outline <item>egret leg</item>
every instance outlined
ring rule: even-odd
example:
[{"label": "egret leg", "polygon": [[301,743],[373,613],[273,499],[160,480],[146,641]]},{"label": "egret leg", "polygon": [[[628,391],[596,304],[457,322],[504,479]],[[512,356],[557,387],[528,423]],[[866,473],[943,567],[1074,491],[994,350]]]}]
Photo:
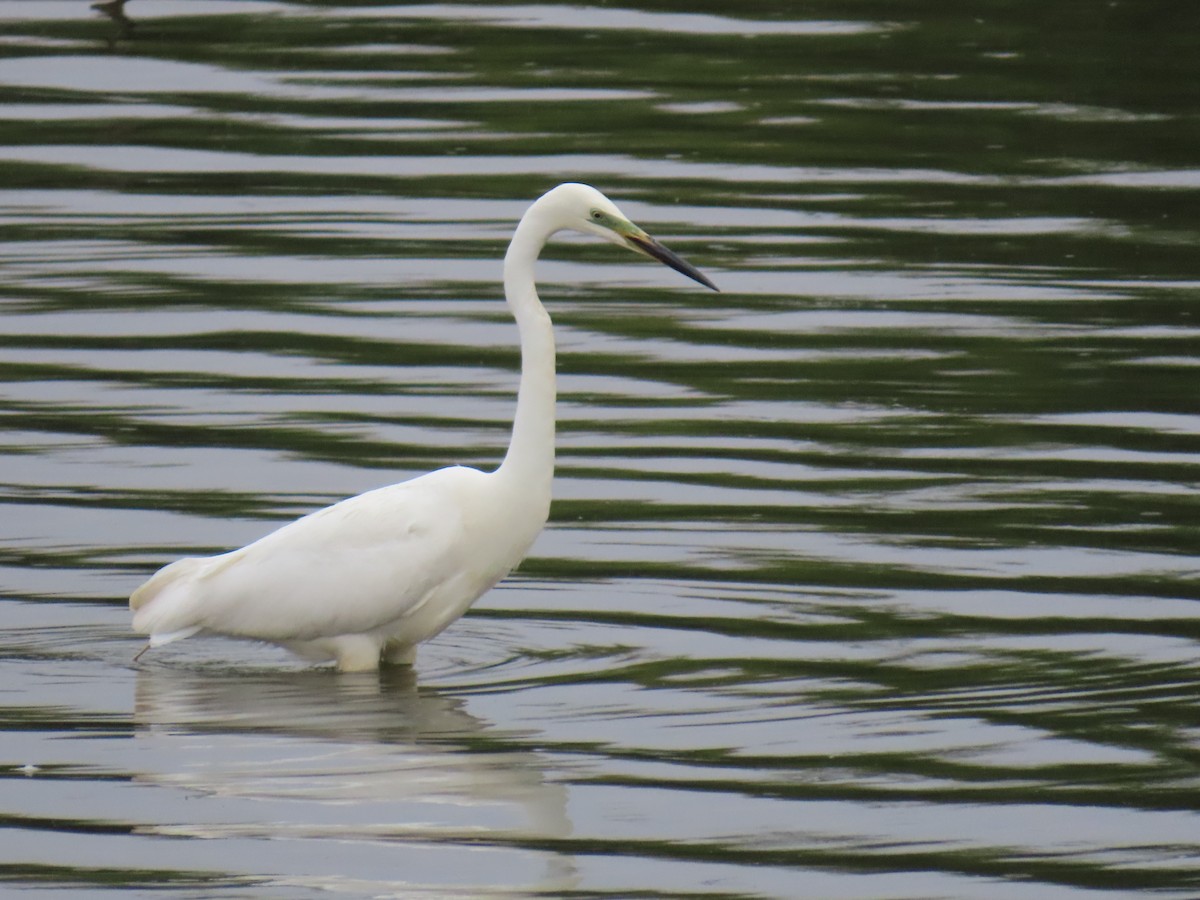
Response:
[{"label": "egret leg", "polygon": [[404,645],[393,643],[389,643],[384,646],[383,659],[388,665],[407,666],[414,666],[416,657],[416,645]]},{"label": "egret leg", "polygon": [[333,649],[336,657],[338,670],[344,672],[376,671],[379,667],[381,652],[381,642],[376,638],[366,635],[342,635],[332,640]]}]

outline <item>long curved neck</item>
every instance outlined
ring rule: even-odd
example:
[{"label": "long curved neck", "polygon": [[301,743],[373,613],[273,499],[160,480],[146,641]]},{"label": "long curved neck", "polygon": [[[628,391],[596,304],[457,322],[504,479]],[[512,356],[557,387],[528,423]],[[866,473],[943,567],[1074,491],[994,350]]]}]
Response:
[{"label": "long curved neck", "polygon": [[516,229],[504,260],[504,284],[507,303],[516,321],[520,335],[521,373],[512,437],[506,456],[495,474],[501,479],[528,491],[544,491],[547,504],[553,472],[555,449],[555,346],[551,321],[537,294],[533,278],[534,265],[541,249],[551,233],[540,219],[536,204],[525,215]]}]

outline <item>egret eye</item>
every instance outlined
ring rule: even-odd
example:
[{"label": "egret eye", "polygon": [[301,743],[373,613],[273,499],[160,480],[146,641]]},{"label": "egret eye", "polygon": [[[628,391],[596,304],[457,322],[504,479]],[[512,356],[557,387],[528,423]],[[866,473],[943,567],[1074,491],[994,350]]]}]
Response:
[{"label": "egret eye", "polygon": [[599,210],[592,210],[591,214],[591,218],[595,221],[599,222],[603,221],[605,217],[603,212]]}]

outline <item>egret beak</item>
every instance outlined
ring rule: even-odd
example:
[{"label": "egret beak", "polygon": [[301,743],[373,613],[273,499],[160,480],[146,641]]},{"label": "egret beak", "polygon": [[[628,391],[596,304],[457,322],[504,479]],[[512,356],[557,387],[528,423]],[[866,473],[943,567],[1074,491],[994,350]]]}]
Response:
[{"label": "egret beak", "polygon": [[696,268],[640,229],[623,235],[631,249],[657,260],[697,282],[719,293],[719,288]]}]

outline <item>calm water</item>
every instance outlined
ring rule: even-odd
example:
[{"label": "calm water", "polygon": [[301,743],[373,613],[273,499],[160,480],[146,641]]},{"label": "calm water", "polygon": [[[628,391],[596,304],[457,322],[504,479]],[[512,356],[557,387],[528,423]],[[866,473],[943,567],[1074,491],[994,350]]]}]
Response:
[{"label": "calm water", "polygon": [[[0,2],[0,891],[66,898],[120,886],[125,896],[329,898],[486,896],[924,898],[1193,897],[1200,893],[1200,402],[1200,60],[1193,17],[1180,3],[1012,4],[715,2],[605,6],[131,1],[132,25],[104,19],[81,0]],[[506,443],[516,378],[515,330],[499,297],[500,255],[530,199],[561,180],[588,180],[718,281],[720,296],[609,246],[568,238],[547,251],[539,279],[560,338],[560,463],[551,524],[522,568],[421,654],[417,672],[343,677],[255,644],[199,638],[150,654],[135,668],[125,597],[148,573],[179,555],[228,550],[313,507],[447,463],[494,466]]]}]

